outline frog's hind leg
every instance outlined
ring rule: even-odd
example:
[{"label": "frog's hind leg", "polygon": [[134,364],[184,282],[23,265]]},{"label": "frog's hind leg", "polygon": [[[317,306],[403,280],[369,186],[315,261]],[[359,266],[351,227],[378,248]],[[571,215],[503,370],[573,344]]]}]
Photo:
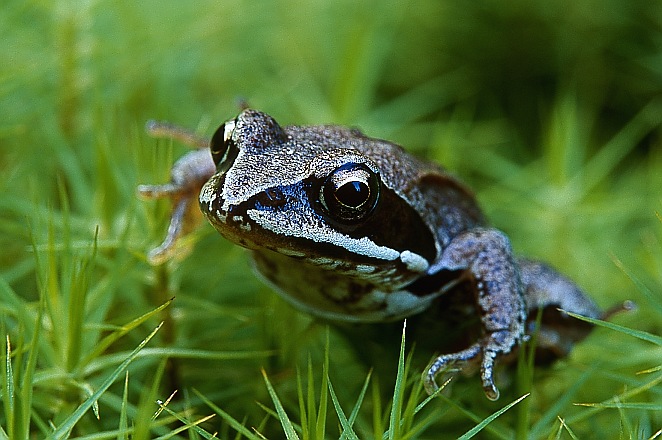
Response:
[{"label": "frog's hind leg", "polygon": [[[567,355],[574,344],[585,338],[590,332],[593,326],[586,322],[570,317],[565,311],[597,319],[605,316],[593,301],[574,283],[549,266],[540,262],[524,259],[518,259],[525,298],[528,311],[527,334],[535,336],[536,340],[536,361],[540,363],[546,363]],[[536,322],[541,313],[540,328],[537,328]]]},{"label": "frog's hind leg", "polygon": [[157,138],[166,138],[180,141],[182,143],[187,146],[201,149],[209,147],[209,139],[198,135],[192,131],[174,124],[167,122],[151,120],[147,122],[145,129],[150,136]]}]

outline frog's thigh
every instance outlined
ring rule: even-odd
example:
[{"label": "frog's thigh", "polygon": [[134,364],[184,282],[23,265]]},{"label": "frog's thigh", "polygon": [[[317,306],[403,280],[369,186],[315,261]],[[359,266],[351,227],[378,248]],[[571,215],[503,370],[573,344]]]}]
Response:
[{"label": "frog's thigh", "polygon": [[568,353],[574,343],[584,338],[591,331],[591,326],[584,322],[573,318],[559,311],[559,309],[594,318],[599,318],[603,315],[600,310],[592,300],[574,283],[544,263],[523,259],[518,260],[530,322],[527,332],[532,333],[536,332],[535,321],[538,309],[543,311],[541,326],[537,331],[537,347],[542,361],[548,354],[552,357],[561,357]]},{"label": "frog's thigh", "polygon": [[530,310],[551,306],[555,306],[560,309],[586,316],[597,318],[601,316],[600,310],[590,298],[574,283],[547,265],[543,263],[526,259],[518,259],[527,307]]}]

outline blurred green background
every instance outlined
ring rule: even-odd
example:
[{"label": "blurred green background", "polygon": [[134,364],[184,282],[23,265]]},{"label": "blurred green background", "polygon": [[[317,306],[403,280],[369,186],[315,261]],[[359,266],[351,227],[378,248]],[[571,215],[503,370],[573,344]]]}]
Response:
[{"label": "blurred green background", "polygon": [[[150,346],[163,348],[134,361],[124,404],[121,380],[100,399],[101,420],[88,413],[75,424],[73,437],[100,432],[114,439],[121,419],[137,425],[134,438],[152,438],[176,428],[172,418],[157,427],[149,425],[155,398],[165,399],[176,387],[181,394],[173,409],[212,413],[193,393],[194,388],[238,419],[278,438],[281,423],[268,417],[255,401],[272,407],[258,368],[265,366],[293,418],[297,420],[296,367],[306,370],[309,355],[318,374],[324,347],[324,328],[285,305],[251,274],[245,253],[221,239],[206,225],[192,237],[192,254],[162,267],[149,267],[144,254],[164,236],[169,208],[166,202],[139,202],[134,195],[137,184],[166,182],[170,163],[186,151],[181,145],[149,139],[142,130],[147,119],[166,119],[209,136],[221,122],[236,115],[241,100],[272,115],[282,124],[336,123],[357,126],[369,135],[395,141],[416,154],[441,163],[473,187],[493,223],[511,236],[516,252],[551,261],[607,307],[629,298],[638,301],[639,311],[615,318],[615,322],[654,334],[662,332],[662,258],[659,214],[662,190],[662,2],[638,0],[479,1],[221,1],[157,2],[5,0],[0,11],[0,278],[0,317],[3,333],[11,338],[16,389],[25,390],[23,413],[11,406],[11,376],[5,363],[0,426],[10,435],[21,423],[38,438],[62,423],[162,318],[167,322]],[[540,438],[558,430],[557,415],[575,422],[568,425],[579,437],[612,437],[622,429],[633,437],[648,438],[661,426],[662,391],[650,375],[633,374],[660,364],[660,346],[601,328],[566,360],[536,374],[525,422],[519,412],[493,422],[488,438]],[[476,380],[460,378],[452,395],[458,407],[435,401],[420,438],[457,437],[475,424],[467,411],[482,419],[519,395],[513,388],[495,405],[484,400]],[[340,397],[353,403],[366,371],[331,329],[330,376]],[[639,386],[644,389],[631,399],[646,404],[621,410],[572,407],[571,402],[599,402]],[[175,296],[173,304],[98,352],[99,340]],[[356,423],[362,439],[374,435],[371,411]],[[220,417],[207,431],[233,432]],[[246,359],[226,359],[230,352],[250,352]]]}]

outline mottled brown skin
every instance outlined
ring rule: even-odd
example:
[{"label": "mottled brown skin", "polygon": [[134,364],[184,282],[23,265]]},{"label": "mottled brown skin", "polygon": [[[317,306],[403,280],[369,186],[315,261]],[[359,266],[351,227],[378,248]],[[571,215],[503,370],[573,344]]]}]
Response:
[{"label": "mottled brown skin", "polygon": [[[559,308],[592,317],[600,317],[599,308],[573,283],[546,265],[514,257],[507,236],[487,224],[471,192],[440,167],[415,159],[396,144],[367,137],[357,130],[336,126],[280,126],[269,115],[253,110],[245,110],[236,118],[221,126],[212,139],[210,152],[192,151],[173,167],[172,183],[162,186],[141,186],[140,193],[147,196],[171,195],[176,203],[166,241],[150,255],[158,263],[172,254],[177,238],[185,231],[192,198],[199,196],[200,208],[212,225],[226,238],[251,250],[258,270],[290,302],[308,312],[327,319],[355,322],[382,322],[418,314],[457,287],[471,297],[480,321],[480,335],[467,348],[435,358],[424,374],[424,382],[429,392],[436,390],[435,375],[451,367],[464,368],[479,364],[482,385],[488,398],[499,398],[493,375],[495,361],[512,353],[534,330],[528,322],[538,309],[544,309],[549,318],[539,331],[539,345],[550,353],[563,355],[591,329],[555,311]],[[428,338],[435,340],[444,336],[433,332]]]}]

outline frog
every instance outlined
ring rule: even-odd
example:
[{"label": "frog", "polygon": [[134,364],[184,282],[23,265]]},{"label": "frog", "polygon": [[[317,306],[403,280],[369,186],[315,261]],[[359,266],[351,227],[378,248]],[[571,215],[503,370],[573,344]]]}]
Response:
[{"label": "frog", "polygon": [[[174,138],[196,147],[172,165],[170,183],[138,186],[138,192],[144,199],[171,198],[173,207],[166,238],[147,255],[152,264],[161,264],[177,255],[179,241],[197,227],[203,216],[226,240],[248,249],[257,271],[289,304],[323,320],[369,324],[402,320],[423,313],[440,299],[457,289],[471,301],[481,331],[469,345],[454,352],[435,355],[421,376],[428,393],[438,391],[437,376],[447,371],[479,371],[481,385],[488,400],[498,400],[500,393],[495,380],[495,367],[500,360],[510,358],[535,333],[537,346],[556,357],[567,356],[574,344],[586,337],[592,326],[570,317],[567,312],[598,319],[606,315],[578,285],[547,264],[515,255],[507,234],[489,224],[472,191],[459,179],[439,165],[415,157],[393,142],[370,137],[355,128],[336,125],[280,125],[272,116],[247,107],[235,117],[221,124],[209,140],[167,123],[152,123],[147,129],[154,135]],[[436,331],[426,336],[432,340],[442,339],[444,335]]]}]

